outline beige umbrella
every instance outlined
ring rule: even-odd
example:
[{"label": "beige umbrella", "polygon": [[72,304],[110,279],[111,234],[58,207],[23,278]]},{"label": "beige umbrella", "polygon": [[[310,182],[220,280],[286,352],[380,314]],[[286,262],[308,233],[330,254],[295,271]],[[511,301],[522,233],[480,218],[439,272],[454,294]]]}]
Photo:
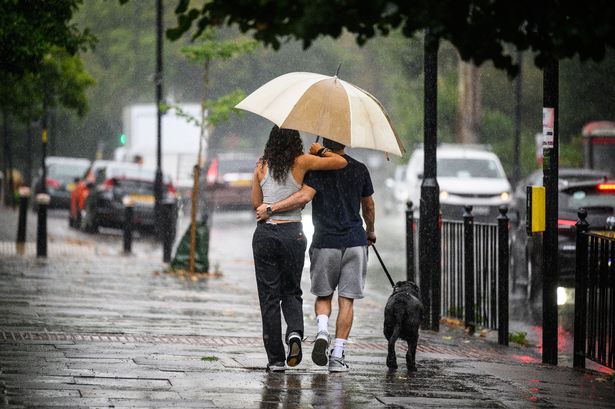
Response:
[{"label": "beige umbrella", "polygon": [[378,150],[401,156],[405,150],[384,109],[378,100],[366,91],[338,78],[307,72],[292,72],[273,79],[256,90],[239,103],[235,107],[257,114],[270,120],[280,127],[299,130],[333,140],[352,148],[358,147]]}]

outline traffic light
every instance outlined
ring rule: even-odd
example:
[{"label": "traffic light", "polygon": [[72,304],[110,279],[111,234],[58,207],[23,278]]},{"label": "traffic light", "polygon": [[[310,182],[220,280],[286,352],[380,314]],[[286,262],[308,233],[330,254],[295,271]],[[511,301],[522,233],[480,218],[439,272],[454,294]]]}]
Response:
[{"label": "traffic light", "polygon": [[126,140],[127,140],[126,134],[122,133],[119,136],[119,141],[122,146],[126,144]]}]

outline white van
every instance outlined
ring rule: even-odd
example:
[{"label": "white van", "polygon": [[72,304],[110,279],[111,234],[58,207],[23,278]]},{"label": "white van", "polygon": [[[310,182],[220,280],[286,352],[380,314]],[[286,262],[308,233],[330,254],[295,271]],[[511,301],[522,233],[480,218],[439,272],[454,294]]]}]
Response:
[{"label": "white van", "polygon": [[[474,145],[443,144],[437,148],[437,177],[440,193],[440,208],[444,219],[451,219],[458,220],[462,218],[465,204],[473,206],[472,213],[478,221],[495,223],[498,213],[498,208],[502,205],[510,206],[512,189],[499,159],[494,153],[484,148]],[[418,213],[423,175],[423,161],[424,153],[422,148],[415,150],[409,160],[406,173],[407,194],[409,199],[414,203]]]}]

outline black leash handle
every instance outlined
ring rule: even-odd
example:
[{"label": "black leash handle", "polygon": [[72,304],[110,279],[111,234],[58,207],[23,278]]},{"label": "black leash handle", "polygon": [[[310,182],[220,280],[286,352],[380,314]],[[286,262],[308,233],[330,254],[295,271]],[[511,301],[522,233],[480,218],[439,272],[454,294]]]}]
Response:
[{"label": "black leash handle", "polygon": [[390,283],[393,288],[395,287],[395,285],[381,257],[374,244],[371,245],[384,271],[385,272]]}]

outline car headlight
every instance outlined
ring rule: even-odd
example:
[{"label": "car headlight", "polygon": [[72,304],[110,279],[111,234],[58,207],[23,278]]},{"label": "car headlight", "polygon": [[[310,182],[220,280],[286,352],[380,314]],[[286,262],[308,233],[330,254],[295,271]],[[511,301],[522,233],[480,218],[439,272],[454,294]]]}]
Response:
[{"label": "car headlight", "polygon": [[500,195],[501,200],[504,201],[508,201],[510,199],[510,195],[509,192],[502,192]]},{"label": "car headlight", "polygon": [[449,197],[449,193],[446,191],[441,191],[439,196],[440,200],[445,200]]}]

